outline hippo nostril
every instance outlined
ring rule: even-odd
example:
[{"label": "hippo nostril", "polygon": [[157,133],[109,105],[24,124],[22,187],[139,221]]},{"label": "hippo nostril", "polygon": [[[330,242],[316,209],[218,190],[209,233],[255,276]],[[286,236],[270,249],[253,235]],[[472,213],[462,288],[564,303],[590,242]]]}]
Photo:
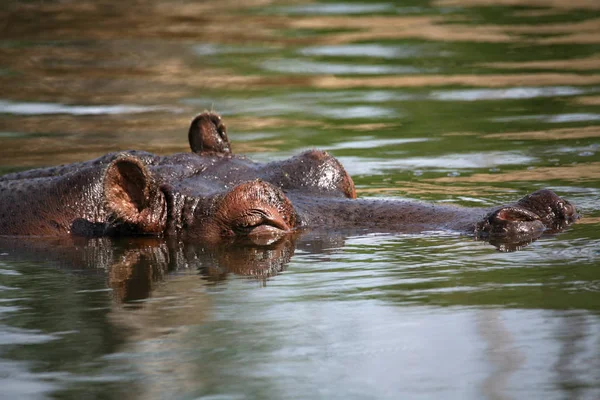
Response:
[{"label": "hippo nostril", "polygon": [[518,206],[508,206],[496,210],[487,215],[484,220],[477,224],[476,229],[476,233],[478,237],[498,238],[503,238],[503,240],[520,240],[526,237],[531,238],[537,237],[544,231],[545,227],[539,215],[531,211]]},{"label": "hippo nostril", "polygon": [[533,221],[540,220],[539,216],[531,211],[522,208],[516,207],[505,207],[492,214],[492,218],[503,221],[517,222],[518,221]]},{"label": "hippo nostril", "polygon": [[570,203],[566,201],[565,202],[565,203],[561,205],[562,213],[563,218],[566,220],[574,220],[579,218],[579,216],[574,206]]}]

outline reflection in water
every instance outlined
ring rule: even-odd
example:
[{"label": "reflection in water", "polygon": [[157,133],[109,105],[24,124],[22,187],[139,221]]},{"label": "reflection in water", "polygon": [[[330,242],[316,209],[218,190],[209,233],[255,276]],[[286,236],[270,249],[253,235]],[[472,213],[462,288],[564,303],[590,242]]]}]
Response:
[{"label": "reflection in water", "polygon": [[479,333],[486,342],[488,346],[486,354],[493,367],[493,371],[488,378],[484,381],[481,389],[486,398],[492,400],[503,400],[513,398],[507,394],[508,384],[509,377],[516,372],[524,363],[524,356],[515,346],[510,332],[503,323],[501,313],[496,310],[483,310],[478,313],[477,324]]},{"label": "reflection in water", "polygon": [[491,174],[476,174],[466,177],[444,177],[433,179],[433,181],[440,182],[501,182],[524,181],[537,181],[560,180],[570,181],[587,180],[596,180],[600,178],[600,162],[592,162],[592,163],[581,165],[575,165],[552,167],[544,167],[521,171],[502,173],[490,175]]},{"label": "reflection in water", "polygon": [[[321,40],[328,44],[338,44],[379,40],[406,39],[421,39],[437,41],[502,42],[511,42],[511,36],[501,28],[496,26],[469,25],[457,23],[451,24],[444,24],[444,18],[437,16],[420,16],[350,16],[338,17],[326,16],[298,18],[289,22],[294,29],[330,29],[334,31]],[[336,27],[340,32],[335,31]]]},{"label": "reflection in water", "polygon": [[[134,379],[135,390],[132,398],[146,399],[171,397],[192,392],[203,384],[199,379],[205,366],[197,366],[190,354],[188,337],[190,330],[206,321],[212,307],[207,291],[207,285],[226,279],[229,273],[246,275],[263,281],[284,269],[295,249],[293,238],[288,238],[272,245],[258,247],[243,243],[215,248],[210,248],[199,245],[187,245],[149,238],[131,238],[115,241],[105,238],[88,240],[75,238],[26,240],[5,238],[0,241],[0,252],[11,262],[43,262],[68,270],[73,274],[88,273],[99,269],[105,272],[112,299],[106,319],[117,329],[125,334],[124,341],[108,359],[119,370],[124,368],[128,371],[124,377],[126,381]],[[11,378],[5,383],[14,388],[16,397],[31,393],[66,390],[63,385],[77,379],[69,374],[47,377],[58,384],[35,383],[42,376],[15,369],[16,365],[10,365],[7,374]],[[5,345],[42,344],[60,337],[0,326]],[[29,389],[24,390],[16,386],[21,382],[26,383]],[[5,310],[12,313],[23,313],[19,308]],[[77,291],[101,293],[101,289]],[[311,246],[310,240],[307,247],[318,250],[319,245]],[[113,380],[108,376],[102,379]]]},{"label": "reflection in water", "polygon": [[486,63],[481,65],[492,68],[503,69],[516,69],[523,70],[527,69],[540,70],[571,70],[592,71],[600,69],[600,57],[596,55],[595,56],[578,59],[562,60],[563,59],[538,61],[512,62],[502,62]]},{"label": "reflection in water", "polygon": [[541,73],[531,74],[521,73],[523,74],[499,75],[422,75],[365,77],[358,80],[354,78],[338,77],[329,76],[314,78],[311,81],[312,86],[323,89],[341,89],[371,87],[388,87],[399,88],[403,87],[410,88],[426,86],[444,86],[459,85],[464,86],[487,87],[524,86],[526,85],[545,86],[584,85],[600,84],[600,75],[581,75],[569,73]]},{"label": "reflection in water", "polygon": [[580,371],[578,364],[580,357],[587,355],[585,341],[588,336],[589,338],[587,316],[583,313],[567,313],[564,317],[563,323],[557,325],[557,335],[556,339],[561,343],[561,347],[559,357],[554,365],[554,368],[557,374],[557,382],[568,393],[570,399],[576,399],[585,398],[585,395],[581,393],[580,386],[584,385],[584,380],[579,378],[580,374],[584,376],[587,375],[587,371]]},{"label": "reflection in water", "polygon": [[600,137],[600,127],[596,126],[585,126],[587,127],[575,128],[569,128],[549,129],[541,131],[526,131],[520,132],[500,133],[486,134],[484,138],[495,139],[518,140],[566,140],[590,138],[595,138]]},{"label": "reflection in water", "polygon": [[[147,399],[161,399],[184,395],[192,392],[202,385],[202,369],[194,363],[190,353],[195,349],[190,348],[187,338],[194,326],[204,323],[207,319],[212,306],[206,292],[205,284],[194,271],[177,273],[168,277],[164,281],[154,282],[152,292],[134,302],[113,304],[107,320],[119,329],[129,332],[126,343],[120,347],[117,353],[111,356],[111,360],[130,364],[136,377],[136,382],[144,382],[137,386],[136,393],[130,398]],[[130,293],[137,291],[136,286],[148,287],[144,284],[157,278],[151,274],[142,274],[134,281],[129,273],[126,278]],[[158,265],[144,263],[128,266],[130,270],[144,269],[149,271]],[[109,284],[114,286],[117,273],[110,275]],[[119,295],[115,295],[119,302],[124,301]]]},{"label": "reflection in water", "polygon": [[568,2],[564,2],[560,0],[435,0],[435,3],[440,6],[465,6],[469,7],[494,6],[519,6],[540,7],[557,8],[562,11],[566,10],[575,9],[591,10],[600,9],[600,5],[594,0],[573,0]]},{"label": "reflection in water", "polygon": [[584,97],[580,97],[575,99],[576,102],[580,104],[587,105],[600,105],[600,96],[586,96]]},{"label": "reflection in water", "polygon": [[[227,279],[229,274],[251,277],[265,283],[267,279],[283,271],[297,248],[303,252],[327,253],[327,249],[343,247],[344,238],[338,234],[329,234],[323,237],[317,233],[306,235],[297,243],[297,236],[289,235],[283,237],[274,243],[259,245],[242,239],[220,245],[182,242],[150,237],[113,239],[109,238],[82,238],[74,237],[52,238],[0,238],[0,251],[11,260],[22,260],[30,262],[49,262],[63,269],[78,271],[102,271],[107,273],[107,286],[111,289],[112,297],[116,304],[129,304],[127,308],[136,308],[139,302],[156,295],[156,290],[165,293],[173,288],[162,287],[162,281],[174,282],[166,286],[184,285],[191,273],[202,276],[205,282],[216,283]],[[7,273],[19,274],[8,269]]]},{"label": "reflection in water", "polygon": [[[49,325],[30,335],[39,346],[45,346],[47,336],[53,351],[69,351],[69,343],[99,343],[78,357],[95,361],[83,371],[70,371],[69,366],[55,367],[61,374],[41,375],[28,365],[21,373],[9,366],[9,376],[19,380],[51,382],[35,390],[75,394],[83,381],[88,391],[95,379],[104,383],[103,392],[119,393],[124,387],[136,398],[184,397],[194,393],[231,395],[275,393],[302,392],[317,396],[315,381],[328,398],[345,398],[349,392],[361,397],[396,398],[398,390],[410,393],[429,391],[444,395],[457,390],[466,397],[477,398],[478,387],[490,398],[517,398],[509,379],[528,359],[556,346],[530,337],[525,347],[513,344],[509,331],[532,329],[523,320],[505,319],[495,310],[465,311],[462,306],[507,304],[507,298],[518,308],[540,307],[547,300],[530,295],[540,290],[530,280],[558,282],[554,276],[564,263],[555,253],[544,256],[544,249],[519,253],[522,264],[540,263],[532,271],[515,264],[515,259],[462,238],[383,235],[347,238],[315,233],[263,246],[237,242],[215,248],[149,238],[105,239],[2,239],[3,264],[23,288],[32,287],[34,292],[15,291],[16,299],[39,295],[35,284],[20,276],[35,274],[47,282],[49,291],[60,291],[72,310],[65,315],[81,315],[82,321],[71,325],[71,333],[55,333],[56,310],[50,311]],[[54,356],[46,350],[35,354],[7,352],[9,359],[36,360]],[[25,309],[11,311],[7,323],[18,324],[29,319]],[[549,299],[565,298],[562,289],[547,286]],[[76,331],[99,325],[110,330],[106,336],[99,331]],[[96,302],[79,301],[67,294],[69,290]],[[593,295],[579,294],[580,304],[588,304]],[[529,320],[544,321],[533,308]],[[585,255],[565,254],[571,263]],[[595,351],[586,347],[584,354],[596,357]],[[586,340],[598,340],[597,335],[589,333]],[[342,382],[347,389],[335,395]],[[306,382],[297,380],[298,374],[308,377]],[[469,373],[469,384],[459,377]],[[563,358],[556,363],[573,365]],[[14,288],[14,281],[1,281]],[[571,285],[569,276],[561,285]],[[436,308],[433,304],[456,306]],[[362,371],[357,382],[355,371]]]}]

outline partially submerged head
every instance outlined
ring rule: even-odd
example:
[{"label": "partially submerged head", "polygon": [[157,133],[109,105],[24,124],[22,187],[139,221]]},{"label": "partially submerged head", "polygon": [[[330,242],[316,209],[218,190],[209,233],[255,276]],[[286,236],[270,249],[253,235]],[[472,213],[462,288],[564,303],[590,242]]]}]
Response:
[{"label": "partially submerged head", "polygon": [[282,190],[272,184],[260,179],[244,182],[232,187],[212,185],[208,191],[199,179],[188,179],[173,185],[159,182],[139,159],[125,155],[111,162],[104,174],[103,187],[106,207],[108,214],[108,225],[103,232],[117,234],[163,234],[171,224],[171,230],[183,235],[211,242],[234,237],[251,237],[256,239],[273,237],[290,232],[296,228],[298,219],[294,207]]}]

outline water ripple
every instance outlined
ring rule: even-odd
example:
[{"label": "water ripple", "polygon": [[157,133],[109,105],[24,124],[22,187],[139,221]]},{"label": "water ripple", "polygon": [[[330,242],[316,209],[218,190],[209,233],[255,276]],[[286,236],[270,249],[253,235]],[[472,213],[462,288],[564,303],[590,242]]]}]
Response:
[{"label": "water ripple", "polygon": [[350,57],[367,57],[393,59],[402,59],[407,58],[412,59],[423,54],[423,48],[415,46],[388,46],[377,44],[349,44],[345,45],[336,45],[307,47],[298,52],[303,55],[310,56]]},{"label": "water ripple", "polygon": [[41,331],[30,329],[22,329],[13,327],[3,326],[0,325],[0,345],[14,345],[35,344],[46,343],[54,340],[61,339],[58,337],[53,335],[42,333]]},{"label": "water ripple", "polygon": [[566,114],[546,115],[530,115],[507,117],[500,117],[492,118],[491,121],[496,122],[507,122],[530,121],[538,121],[550,123],[563,123],[572,122],[595,121],[600,121],[600,114],[592,113],[564,113]]},{"label": "water ripple", "polygon": [[481,168],[489,168],[504,165],[531,165],[538,160],[534,157],[527,156],[518,152],[485,152],[466,154],[451,154],[435,157],[415,157],[391,159],[386,160],[347,156],[338,157],[350,175],[366,174],[373,175],[394,169],[411,170],[422,168],[433,168],[445,171],[458,169]]},{"label": "water ripple", "polygon": [[302,14],[325,15],[338,15],[361,14],[390,11],[394,9],[393,5],[388,3],[374,3],[366,4],[355,3],[351,4],[345,3],[325,3],[323,4],[315,4],[284,7],[279,8],[280,11],[289,14]]},{"label": "water ripple", "polygon": [[519,87],[503,89],[477,89],[461,90],[435,91],[430,94],[430,98],[435,100],[450,101],[468,101],[489,100],[512,99],[527,99],[545,97],[558,97],[579,95],[590,92],[590,90],[567,86],[548,86],[544,87]]},{"label": "water ripple", "polygon": [[67,105],[56,103],[28,102],[29,103],[15,102],[0,100],[0,113],[20,115],[36,115],[59,114],[82,115],[100,115],[129,114],[133,114],[162,111],[175,112],[179,110],[172,107],[156,106],[124,105]]},{"label": "water ripple", "polygon": [[431,69],[426,70],[410,66],[371,65],[348,64],[308,61],[296,59],[271,59],[260,63],[265,70],[285,73],[300,74],[304,75],[309,74],[321,74],[344,75],[348,74],[371,75],[400,74],[414,74],[424,72],[431,72]]}]

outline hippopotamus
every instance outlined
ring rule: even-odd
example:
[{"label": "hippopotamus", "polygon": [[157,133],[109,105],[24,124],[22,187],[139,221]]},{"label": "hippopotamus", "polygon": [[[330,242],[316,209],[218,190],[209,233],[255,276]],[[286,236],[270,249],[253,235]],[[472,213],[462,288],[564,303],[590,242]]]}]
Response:
[{"label": "hippopotamus", "polygon": [[511,204],[490,208],[472,208],[399,200],[357,199],[353,181],[340,162],[326,151],[310,150],[285,160],[261,164],[234,153],[221,117],[213,112],[203,112],[192,119],[188,134],[191,152],[164,156],[133,150],[110,153],[93,160],[8,174],[0,177],[0,235],[85,236],[151,235],[215,243],[244,238],[260,243],[270,243],[286,235],[318,230],[351,234],[376,233],[416,233],[445,230],[469,234],[479,239],[504,243],[526,243],[536,239],[544,232],[559,232],[578,218],[575,206],[548,189],[539,190]]}]

